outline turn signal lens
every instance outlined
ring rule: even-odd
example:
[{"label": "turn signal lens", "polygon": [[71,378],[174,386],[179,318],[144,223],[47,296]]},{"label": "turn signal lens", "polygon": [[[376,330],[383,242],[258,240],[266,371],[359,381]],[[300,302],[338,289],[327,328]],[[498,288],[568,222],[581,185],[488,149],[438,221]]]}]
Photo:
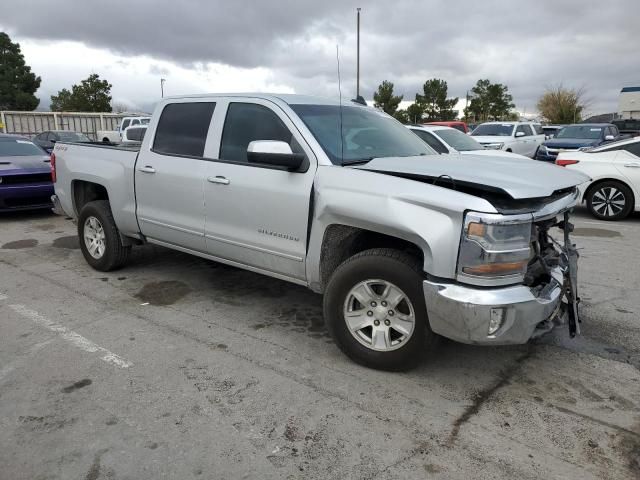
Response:
[{"label": "turn signal lens", "polygon": [[470,236],[483,237],[486,233],[486,226],[487,225],[480,223],[473,222],[468,224],[467,230],[467,234]]},{"label": "turn signal lens", "polygon": [[523,273],[526,269],[529,260],[523,260],[525,261],[501,263],[490,263],[478,265],[471,267],[463,267],[463,272],[470,275],[477,275],[481,276],[492,275],[497,275],[501,276],[506,275],[510,275]]},{"label": "turn signal lens", "polygon": [[555,163],[556,163],[556,165],[564,167],[564,166],[571,165],[579,163],[579,160],[557,159]]},{"label": "turn signal lens", "polygon": [[54,153],[52,152],[50,156],[50,162],[51,178],[53,183],[56,183],[57,178],[56,169],[56,157]]}]

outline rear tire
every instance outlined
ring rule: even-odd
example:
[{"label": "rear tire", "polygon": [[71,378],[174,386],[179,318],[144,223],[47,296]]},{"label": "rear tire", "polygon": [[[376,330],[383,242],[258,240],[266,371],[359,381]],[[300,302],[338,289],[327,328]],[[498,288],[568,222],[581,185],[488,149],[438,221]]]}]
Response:
[{"label": "rear tire", "polygon": [[620,182],[611,180],[598,183],[590,187],[585,195],[588,209],[593,216],[600,220],[611,221],[621,220],[627,217],[633,210],[635,201],[632,190],[624,184]]},{"label": "rear tire", "polygon": [[87,203],[81,210],[78,220],[78,232],[80,247],[84,257],[88,264],[98,271],[111,271],[122,267],[126,263],[132,246],[124,246],[110,208],[110,203],[104,199]]},{"label": "rear tire", "polygon": [[364,251],[348,259],[337,268],[331,277],[324,296],[324,316],[329,331],[339,348],[352,360],[370,368],[395,371],[406,370],[416,365],[426,351],[433,347],[436,337],[429,327],[422,283],[421,266],[415,258],[403,252],[391,249],[381,248]]}]

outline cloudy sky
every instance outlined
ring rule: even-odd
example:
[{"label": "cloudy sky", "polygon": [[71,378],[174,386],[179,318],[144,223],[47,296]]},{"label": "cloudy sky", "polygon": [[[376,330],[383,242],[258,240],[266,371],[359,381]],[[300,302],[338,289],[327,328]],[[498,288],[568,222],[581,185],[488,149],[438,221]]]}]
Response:
[{"label": "cloudy sky", "polygon": [[463,97],[480,77],[507,84],[520,112],[532,113],[544,88],[562,82],[566,87],[585,88],[590,104],[589,113],[615,112],[620,87],[639,84],[637,0],[606,2],[588,0],[538,1],[399,0],[389,1],[313,0],[143,0],[127,1],[23,0],[2,11],[0,28],[21,44],[27,62],[41,78],[41,108],[49,106],[49,96],[95,72],[112,83],[113,102],[148,111],[160,96],[160,78],[165,78],[165,96],[206,92],[269,91],[337,96],[336,45],[340,46],[343,96],[355,96],[356,7],[362,7],[361,44],[361,93],[369,100],[380,81],[387,79],[395,83],[396,91],[410,101],[426,79],[435,77],[447,80],[451,96]]}]

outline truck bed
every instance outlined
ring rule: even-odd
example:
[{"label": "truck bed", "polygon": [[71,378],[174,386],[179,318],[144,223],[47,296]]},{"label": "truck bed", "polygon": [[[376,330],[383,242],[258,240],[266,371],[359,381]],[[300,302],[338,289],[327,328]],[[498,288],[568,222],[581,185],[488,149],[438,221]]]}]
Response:
[{"label": "truck bed", "polygon": [[57,180],[55,185],[56,193],[65,212],[73,217],[77,217],[79,212],[75,211],[74,190],[80,182],[87,182],[103,186],[109,193],[109,199],[116,224],[123,234],[137,235],[138,231],[135,206],[134,171],[140,145],[134,145],[108,144],[100,142],[85,143],[57,142],[53,151],[56,157],[56,166]]}]

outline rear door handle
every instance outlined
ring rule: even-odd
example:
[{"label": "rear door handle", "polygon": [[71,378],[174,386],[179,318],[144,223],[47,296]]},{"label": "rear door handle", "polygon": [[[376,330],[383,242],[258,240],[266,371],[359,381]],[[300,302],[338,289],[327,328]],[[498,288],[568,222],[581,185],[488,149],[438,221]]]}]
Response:
[{"label": "rear door handle", "polygon": [[147,166],[137,168],[140,172],[153,174],[157,172],[156,171],[152,166]]},{"label": "rear door handle", "polygon": [[222,176],[218,176],[214,177],[208,177],[207,180],[211,183],[226,185],[230,185],[230,180]]},{"label": "rear door handle", "polygon": [[640,168],[640,163],[638,162],[631,162],[633,163],[628,163],[624,164],[625,167],[636,168]]}]

